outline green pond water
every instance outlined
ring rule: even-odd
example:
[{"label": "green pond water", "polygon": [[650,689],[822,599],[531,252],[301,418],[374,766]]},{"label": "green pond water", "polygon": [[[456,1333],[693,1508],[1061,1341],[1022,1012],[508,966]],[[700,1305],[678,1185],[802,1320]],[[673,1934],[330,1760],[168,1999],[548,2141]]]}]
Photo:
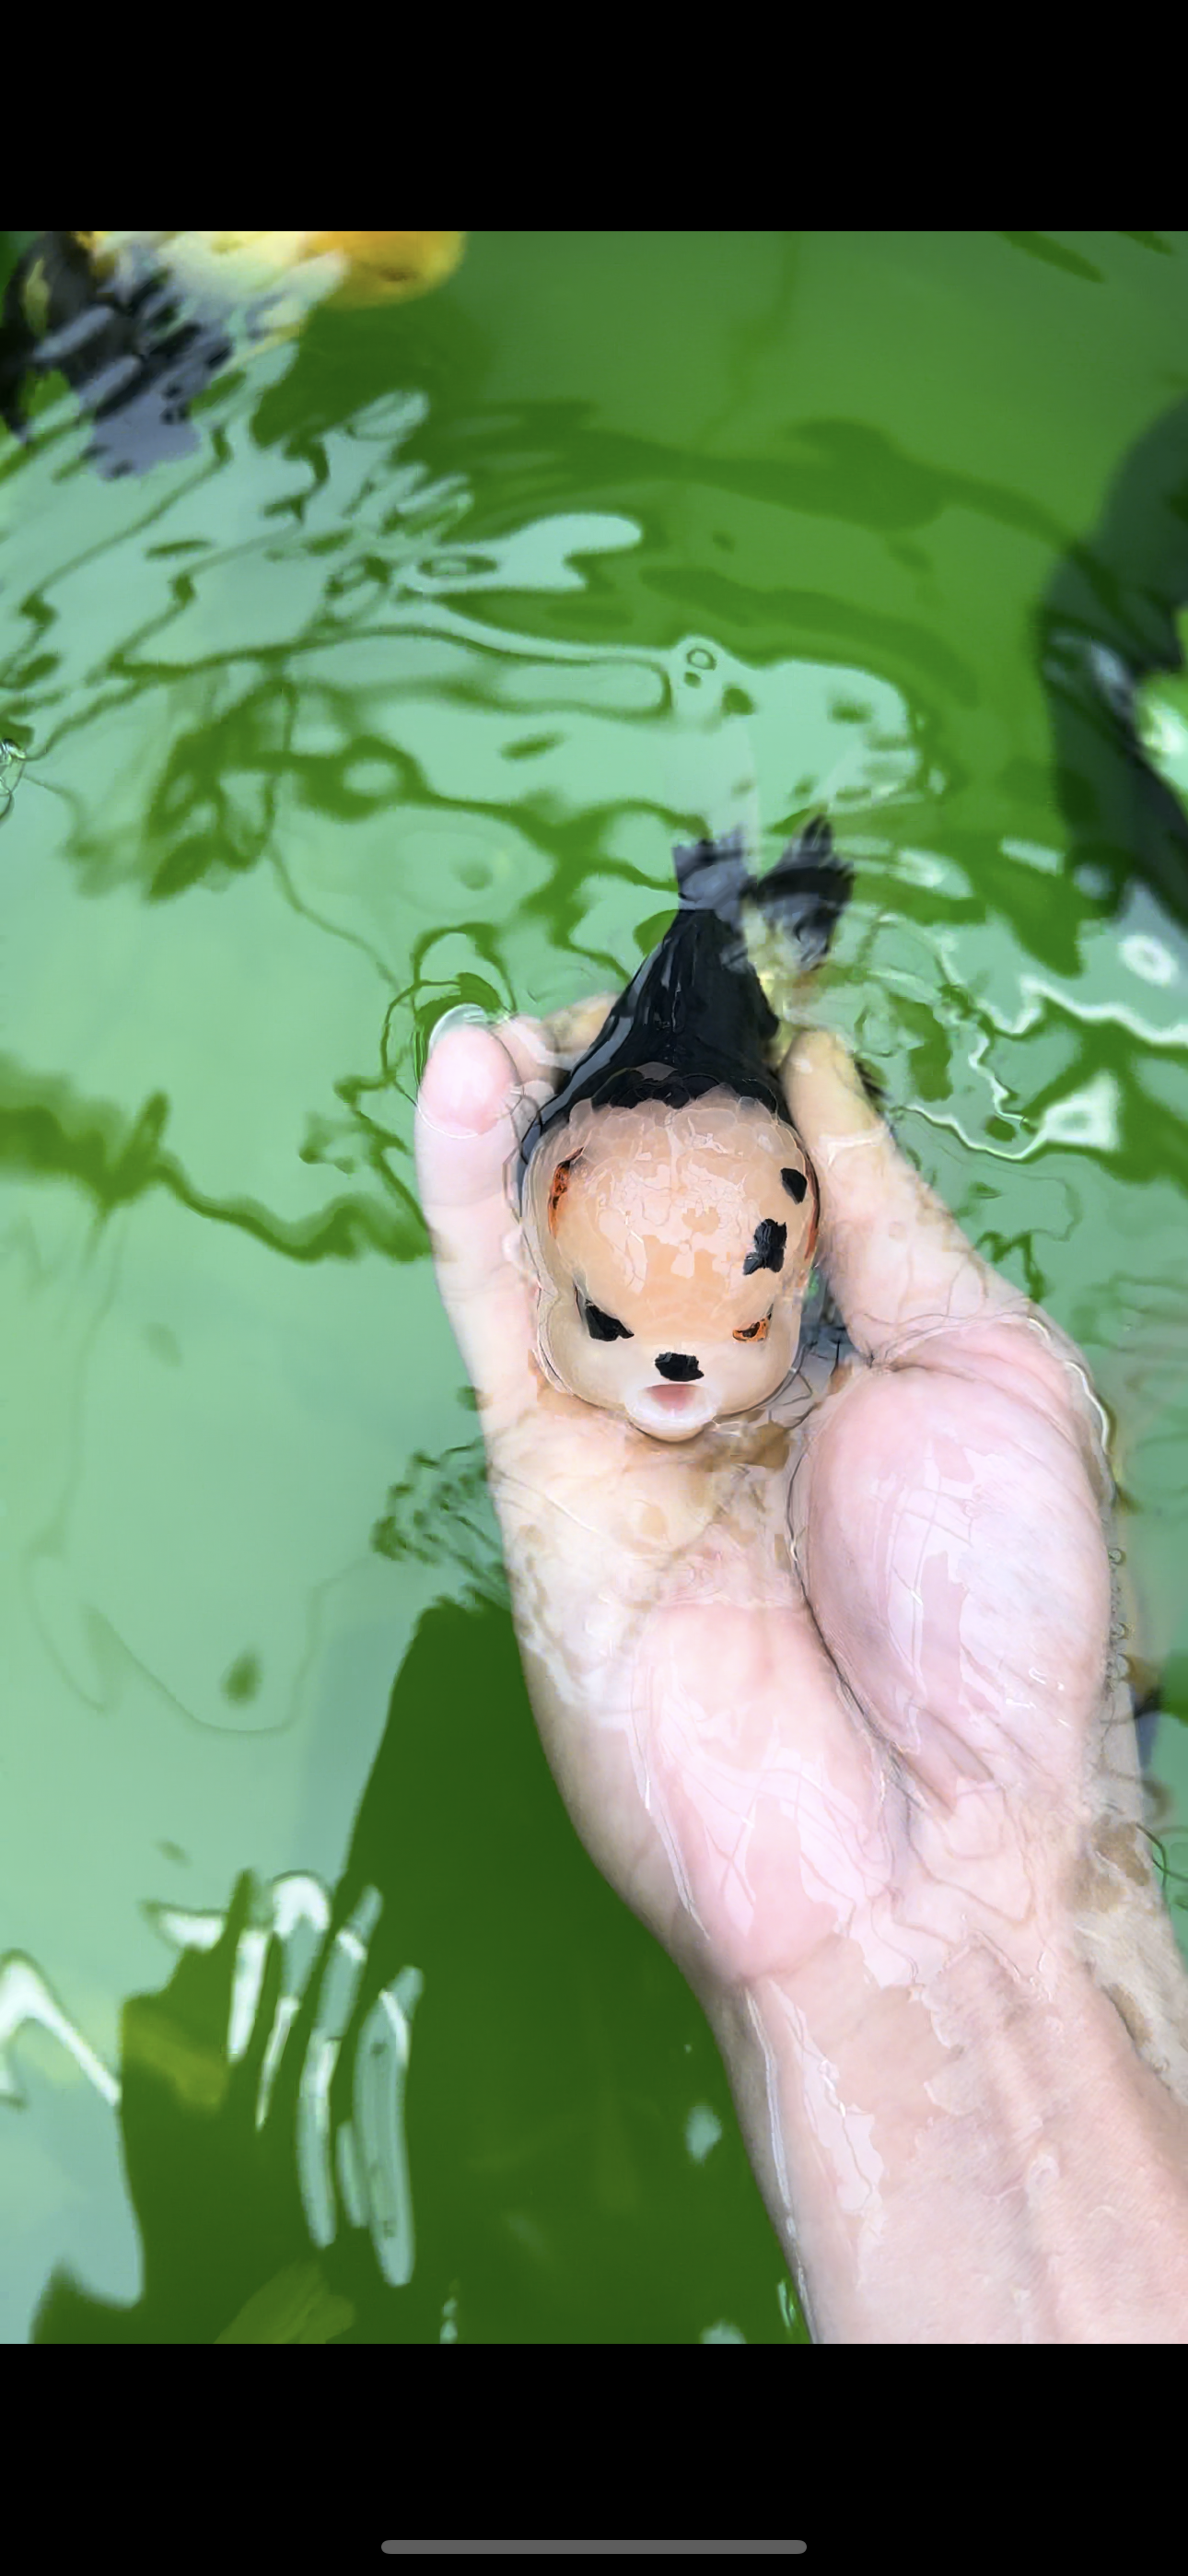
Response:
[{"label": "green pond water", "polygon": [[[672,909],[671,842],[747,811],[764,858],[811,812],[828,811],[858,878],[820,1004],[882,1078],[900,1139],[985,1251],[1084,1346],[1117,1429],[1128,1556],[1166,1703],[1155,1755],[1173,1897],[1188,1806],[1188,1300],[1188,910],[1141,886],[1121,909],[1069,871],[1034,624],[1053,567],[1093,527],[1126,450],[1188,386],[1188,235],[752,234],[475,234],[451,283],[404,309],[314,313],[301,336],[247,357],[201,398],[194,456],[107,482],[84,459],[90,430],[60,380],[42,386],[29,445],[0,452],[0,1237],[2,1241],[0,1904],[0,2332],[7,2341],[804,2342],[793,2294],[742,2151],[718,2057],[683,1981],[586,1861],[544,1767],[518,1672],[471,1401],[436,1295],[410,1155],[414,1086],[433,1021],[459,1003],[539,1012],[626,980]],[[1165,776],[1188,784],[1188,689],[1173,679],[1147,691],[1146,736]]]}]

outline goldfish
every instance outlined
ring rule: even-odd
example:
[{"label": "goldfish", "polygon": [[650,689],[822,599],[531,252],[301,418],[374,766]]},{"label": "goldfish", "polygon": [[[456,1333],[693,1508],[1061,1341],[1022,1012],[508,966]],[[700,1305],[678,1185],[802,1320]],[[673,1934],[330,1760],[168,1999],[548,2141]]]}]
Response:
[{"label": "goldfish", "polygon": [[674,852],[679,903],[676,916],[558,1092],[529,1117],[508,1182],[537,1286],[537,1355],[550,1381],[662,1442],[688,1441],[716,1420],[753,1411],[775,1395],[795,1371],[821,1216],[816,1173],[790,1115],[772,1059],[781,1028],[757,960],[774,948],[793,958],[801,985],[825,956],[851,888],[853,871],[834,849],[828,822],[816,817],[761,881],[749,876],[740,833]]}]

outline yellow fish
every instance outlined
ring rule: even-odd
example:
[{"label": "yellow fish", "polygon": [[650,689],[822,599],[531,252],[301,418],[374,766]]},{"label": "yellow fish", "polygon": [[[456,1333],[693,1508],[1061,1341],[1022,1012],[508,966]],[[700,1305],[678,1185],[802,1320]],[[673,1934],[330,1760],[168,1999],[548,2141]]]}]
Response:
[{"label": "yellow fish", "polygon": [[147,253],[193,283],[219,287],[237,295],[258,293],[285,280],[313,261],[338,264],[339,282],[331,288],[334,301],[354,305],[403,301],[440,285],[454,273],[461,259],[465,236],[460,232],[185,231],[181,232],[95,232],[74,234],[100,276],[113,274],[123,248]]}]

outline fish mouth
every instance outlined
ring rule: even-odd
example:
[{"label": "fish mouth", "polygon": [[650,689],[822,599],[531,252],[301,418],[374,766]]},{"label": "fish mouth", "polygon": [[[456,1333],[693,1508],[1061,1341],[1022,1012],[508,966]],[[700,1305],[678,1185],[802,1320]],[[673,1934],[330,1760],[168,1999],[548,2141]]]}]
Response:
[{"label": "fish mouth", "polygon": [[626,1409],[634,1426],[652,1435],[672,1440],[691,1438],[712,1419],[715,1409],[713,1397],[705,1382],[679,1384],[658,1382],[644,1387],[631,1399]]}]

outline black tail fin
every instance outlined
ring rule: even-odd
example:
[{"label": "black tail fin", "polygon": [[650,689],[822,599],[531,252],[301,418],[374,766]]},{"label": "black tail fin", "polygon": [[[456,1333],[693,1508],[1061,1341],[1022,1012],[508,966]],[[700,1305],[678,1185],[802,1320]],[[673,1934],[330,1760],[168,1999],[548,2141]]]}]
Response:
[{"label": "black tail fin", "polygon": [[682,908],[710,912],[733,927],[739,927],[744,900],[755,903],[771,927],[792,944],[805,972],[823,960],[854,883],[852,867],[835,851],[830,825],[824,817],[815,817],[785,850],[776,865],[763,879],[752,879],[748,873],[743,835],[737,830],[716,841],[707,840],[674,850],[674,863]]},{"label": "black tail fin", "polygon": [[774,868],[748,890],[766,921],[793,945],[805,970],[818,965],[827,953],[838,921],[848,901],[853,886],[853,869],[835,850],[828,820],[816,816],[786,849]]},{"label": "black tail fin", "polygon": [[737,928],[740,924],[742,900],[750,890],[742,831],[736,830],[718,840],[704,840],[696,844],[673,849],[674,868],[682,907],[715,913],[719,918]]},{"label": "black tail fin", "polygon": [[539,1141],[583,1102],[627,1108],[655,1100],[675,1109],[720,1087],[764,1104],[775,1117],[791,1122],[784,1095],[768,1057],[781,1023],[750,955],[744,909],[754,907],[775,935],[770,945],[789,954],[793,985],[824,955],[852,882],[851,869],[834,853],[829,825],[821,818],[811,822],[766,878],[754,882],[747,872],[742,832],[676,850],[673,856],[681,903],[659,943],[611,1009],[602,1029],[560,1090],[539,1110],[521,1139],[517,1165],[519,1190]]}]

